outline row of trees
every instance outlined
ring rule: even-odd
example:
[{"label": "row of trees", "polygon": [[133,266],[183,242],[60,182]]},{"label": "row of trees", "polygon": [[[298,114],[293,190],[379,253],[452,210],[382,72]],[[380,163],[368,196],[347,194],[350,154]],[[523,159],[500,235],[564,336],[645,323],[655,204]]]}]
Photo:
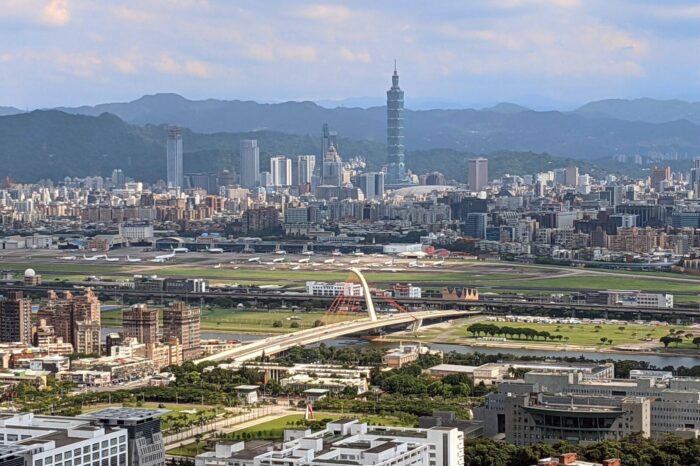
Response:
[{"label": "row of trees", "polygon": [[474,336],[487,335],[492,337],[500,335],[506,338],[513,338],[517,336],[520,339],[525,339],[534,340],[539,339],[556,341],[568,340],[569,338],[559,334],[555,334],[545,331],[538,331],[530,328],[503,326],[499,326],[494,324],[480,323],[476,323],[467,327],[467,331]]},{"label": "row of trees", "polygon": [[491,440],[477,440],[465,442],[465,466],[529,466],[537,463],[539,459],[558,456],[564,453],[575,452],[580,460],[600,463],[606,459],[619,458],[624,466],[657,466],[662,465],[685,466],[696,466],[700,457],[700,440],[696,439],[685,440],[675,436],[669,436],[659,440],[646,439],[639,435],[633,435],[621,440],[611,440],[583,445],[573,445],[562,441],[554,445],[537,444],[528,448]]}]

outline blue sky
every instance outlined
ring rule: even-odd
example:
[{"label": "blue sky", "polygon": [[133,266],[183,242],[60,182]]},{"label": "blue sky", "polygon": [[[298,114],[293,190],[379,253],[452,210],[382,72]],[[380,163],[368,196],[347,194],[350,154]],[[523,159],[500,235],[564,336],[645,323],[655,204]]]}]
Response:
[{"label": "blue sky", "polygon": [[390,82],[393,59],[397,58],[408,107],[421,107],[437,101],[451,106],[483,106],[506,100],[539,108],[568,109],[594,99],[648,97],[700,100],[700,3],[684,1],[580,0],[357,0],[344,2],[289,0],[0,0],[0,104],[28,108],[134,100],[143,94],[175,91],[189,98],[248,99],[262,101],[306,100],[338,100],[360,97],[362,102],[381,103]]}]

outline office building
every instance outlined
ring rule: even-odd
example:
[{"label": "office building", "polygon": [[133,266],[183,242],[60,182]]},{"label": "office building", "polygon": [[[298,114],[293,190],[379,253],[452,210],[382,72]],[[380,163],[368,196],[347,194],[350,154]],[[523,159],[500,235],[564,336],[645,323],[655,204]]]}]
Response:
[{"label": "office building", "polygon": [[335,147],[336,146],[331,145],[325,155],[322,163],[321,178],[321,184],[327,186],[342,186],[343,167],[342,160]]},{"label": "office building", "polygon": [[270,159],[270,172],[272,179],[272,185],[276,187],[292,186],[292,160],[282,156],[277,156]]},{"label": "office building", "polygon": [[322,131],[323,135],[322,137],[321,154],[321,158],[323,158],[330,148],[332,146],[338,149],[337,132],[333,131],[330,131],[328,123],[324,123],[322,127]]},{"label": "office building", "polygon": [[253,188],[259,185],[260,164],[259,166],[259,148],[256,140],[241,140],[239,145],[241,169],[240,170],[241,186],[248,188]]},{"label": "office building", "polygon": [[123,189],[125,186],[126,181],[124,173],[122,169],[114,169],[112,172],[111,179],[113,186],[118,189]]},{"label": "office building", "polygon": [[357,180],[357,187],[361,189],[364,194],[366,199],[382,199],[384,196],[385,172],[369,172],[358,175]]},{"label": "office building", "polygon": [[464,227],[464,235],[472,238],[485,239],[486,237],[486,231],[488,219],[488,214],[484,213],[469,213],[466,217]]},{"label": "office building", "polygon": [[182,348],[182,360],[186,361],[198,358],[201,354],[201,339],[200,334],[201,312],[200,308],[189,307],[183,302],[175,302],[163,311],[163,340],[167,342],[174,338],[177,339]]},{"label": "office building", "polygon": [[395,63],[394,72],[392,78],[392,86],[387,92],[387,150],[388,154],[387,183],[391,185],[407,184],[407,179],[405,171],[404,152],[404,92],[399,86],[399,76],[397,72]]},{"label": "office building", "polygon": [[[115,429],[121,433],[127,432],[127,441],[128,463],[120,462],[118,466],[125,464],[129,466],[165,466],[165,452],[160,417],[169,411],[162,409],[125,408],[109,408],[92,413],[84,417],[99,423],[106,429]],[[108,466],[117,466],[113,462]],[[101,466],[106,466],[104,459]],[[67,462],[64,466],[70,466]],[[110,448],[110,452],[115,451]]]},{"label": "office building", "polygon": [[298,181],[297,185],[301,186],[312,183],[313,176],[315,169],[315,163],[316,157],[313,155],[299,155],[297,158],[297,173]]},{"label": "office building", "polygon": [[77,464],[81,466],[133,466],[129,460],[128,431],[115,425],[110,427],[94,425],[90,419],[75,417],[61,417],[38,415],[28,412],[0,412],[0,436],[3,440],[0,452],[0,463],[7,466],[72,466]]},{"label": "office building", "polygon": [[150,345],[158,343],[159,339],[159,313],[157,309],[150,309],[147,304],[137,304],[132,306],[129,310],[124,311],[122,316],[123,336],[126,338],[134,338],[140,343]]},{"label": "office building", "polygon": [[470,159],[468,163],[468,188],[473,191],[481,191],[488,183],[488,159],[479,157],[480,158]]},{"label": "office building", "polygon": [[218,443],[214,451],[201,454],[195,458],[195,466],[215,466],[228,465],[249,466],[269,464],[283,464],[287,466],[319,466],[333,464],[339,464],[359,466],[464,466],[464,435],[458,428],[438,427],[426,429],[370,426],[357,420],[341,419],[329,422],[323,430],[313,432],[309,429],[301,430],[285,430],[284,443],[273,449],[243,442],[232,442]]},{"label": "office building", "polygon": [[155,238],[153,224],[146,222],[126,222],[119,224],[119,235],[131,241],[138,242],[148,239]]},{"label": "office building", "polygon": [[8,291],[5,299],[0,302],[0,342],[19,342],[27,344],[32,344],[31,306],[31,299],[23,297],[22,291]]},{"label": "office building", "polygon": [[570,166],[565,169],[565,184],[569,186],[577,186],[579,179],[579,170],[577,166]]},{"label": "office building", "polygon": [[184,186],[183,169],[183,151],[182,128],[175,126],[169,126],[167,130],[166,156],[167,170],[167,178],[166,180],[168,188],[181,188]]}]

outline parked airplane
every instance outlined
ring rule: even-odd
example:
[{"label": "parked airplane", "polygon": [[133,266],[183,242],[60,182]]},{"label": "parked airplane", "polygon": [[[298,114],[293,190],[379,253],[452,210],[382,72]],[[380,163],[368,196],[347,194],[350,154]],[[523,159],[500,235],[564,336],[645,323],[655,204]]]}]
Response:
[{"label": "parked airplane", "polygon": [[107,256],[101,255],[97,255],[88,257],[84,255],[83,256],[83,260],[88,261],[97,261],[97,260],[105,258]]},{"label": "parked airplane", "polygon": [[177,247],[179,248],[174,248],[172,251],[175,253],[188,253],[189,251],[189,249],[185,247]]},{"label": "parked airplane", "polygon": [[364,252],[363,252],[359,250],[359,249],[354,252],[353,253],[354,256],[363,256],[365,255]]},{"label": "parked airplane", "polygon": [[441,261],[438,261],[434,263],[433,262],[433,267],[438,267],[443,265],[444,264],[444,260],[439,260]]},{"label": "parked airplane", "polygon": [[308,263],[310,262],[310,258],[303,258],[298,260],[298,263]]},{"label": "parked airplane", "polygon": [[280,255],[285,255],[288,253],[284,250],[280,249],[281,250],[277,250],[273,253]]},{"label": "parked airplane", "polygon": [[331,259],[327,259],[322,262],[325,264],[331,264],[335,262],[335,259],[333,258],[329,258]]},{"label": "parked airplane", "polygon": [[129,258],[131,257],[127,255],[126,259],[126,263],[127,262],[133,263],[140,262],[143,260],[140,258]]},{"label": "parked airplane", "polygon": [[212,254],[219,254],[224,253],[224,250],[221,248],[207,248],[207,251]]},{"label": "parked airplane", "polygon": [[212,267],[215,269],[219,269],[223,266],[220,263],[215,265]]},{"label": "parked airplane", "polygon": [[300,254],[309,256],[314,255],[314,252],[312,251],[304,251]]},{"label": "parked airplane", "polygon": [[349,262],[349,264],[359,264],[360,262],[360,260],[358,259],[354,259]]},{"label": "parked airplane", "polygon": [[342,253],[337,249],[335,250],[330,254],[333,256],[342,256]]},{"label": "parked airplane", "polygon": [[418,262],[414,260],[414,261],[409,262],[408,266],[412,268],[414,267],[418,267]]},{"label": "parked airplane", "polygon": [[164,262],[174,258],[175,257],[175,253],[173,251],[172,253],[163,255],[158,255],[154,258],[153,262]]},{"label": "parked airplane", "polygon": [[293,267],[289,270],[298,270],[301,268],[299,267],[301,266],[297,265]]},{"label": "parked airplane", "polygon": [[251,263],[255,262],[260,263],[261,261],[260,257],[255,257],[248,259],[248,262]]},{"label": "parked airplane", "polygon": [[273,259],[272,263],[281,263],[285,261],[285,258],[283,257],[279,258],[277,258]]},{"label": "parked airplane", "polygon": [[59,259],[63,260],[74,261],[78,258],[75,256],[64,256]]},{"label": "parked airplane", "polygon": [[120,259],[116,257],[113,257],[111,258],[105,255],[104,258],[105,261],[110,262],[118,262]]}]

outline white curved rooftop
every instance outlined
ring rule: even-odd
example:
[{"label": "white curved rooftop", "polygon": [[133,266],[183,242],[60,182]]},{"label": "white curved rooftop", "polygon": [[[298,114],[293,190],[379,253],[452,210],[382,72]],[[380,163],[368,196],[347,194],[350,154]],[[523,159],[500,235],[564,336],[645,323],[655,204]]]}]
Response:
[{"label": "white curved rooftop", "polygon": [[394,191],[392,195],[399,196],[412,196],[430,194],[428,193],[435,192],[456,191],[460,189],[456,186],[444,185],[420,185],[416,186],[411,186],[400,188]]}]

